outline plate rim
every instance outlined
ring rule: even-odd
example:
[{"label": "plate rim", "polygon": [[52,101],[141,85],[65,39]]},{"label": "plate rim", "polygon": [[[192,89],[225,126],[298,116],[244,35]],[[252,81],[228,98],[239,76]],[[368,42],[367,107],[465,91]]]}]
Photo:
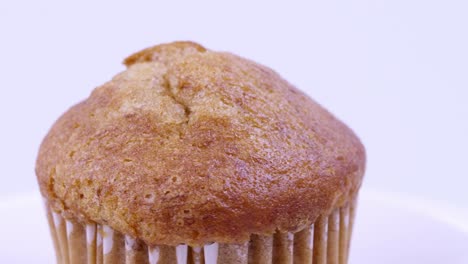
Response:
[{"label": "plate rim", "polygon": [[[456,229],[457,230],[468,236],[468,212],[461,208],[454,205],[429,198],[422,196],[406,194],[405,193],[384,191],[375,189],[366,188],[360,191],[359,198],[360,202],[376,202],[407,211],[410,211],[422,215]],[[358,204],[358,211],[359,209],[359,202]]]},{"label": "plate rim", "polygon": [[[397,192],[392,192],[369,188],[362,188],[359,194],[359,198],[358,209],[359,207],[359,203],[368,202],[375,202],[384,204],[393,207],[404,210],[418,213],[456,229],[456,230],[468,235],[468,212],[454,205],[422,196]],[[43,199],[38,190],[25,193],[19,193],[11,195],[0,196],[0,210],[14,209],[34,203],[44,203]]]}]

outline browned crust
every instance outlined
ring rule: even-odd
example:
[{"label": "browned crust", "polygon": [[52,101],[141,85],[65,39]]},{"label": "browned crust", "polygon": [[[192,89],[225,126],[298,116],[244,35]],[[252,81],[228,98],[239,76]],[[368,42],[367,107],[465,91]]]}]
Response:
[{"label": "browned crust", "polygon": [[136,63],[148,62],[155,61],[159,61],[165,63],[171,63],[167,60],[170,60],[175,57],[185,56],[187,53],[200,52],[204,52],[207,50],[205,48],[197,43],[192,42],[188,41],[179,41],[175,42],[166,44],[162,44],[147,48],[138,52],[133,54],[125,59],[123,63],[128,67]]},{"label": "browned crust", "polygon": [[352,131],[311,99],[285,81],[271,69],[231,54],[208,51],[199,45],[187,41],[153,47],[135,54],[125,60],[128,69],[94,91],[88,99],[74,106],[57,121],[42,143],[37,161],[36,172],[42,193],[56,210],[70,216],[109,225],[120,232],[140,238],[148,243],[173,245],[183,243],[198,245],[210,242],[233,243],[246,241],[251,234],[271,234],[276,230],[291,231],[313,222],[320,215],[329,212],[355,195],[361,183],[365,164],[365,149]]}]

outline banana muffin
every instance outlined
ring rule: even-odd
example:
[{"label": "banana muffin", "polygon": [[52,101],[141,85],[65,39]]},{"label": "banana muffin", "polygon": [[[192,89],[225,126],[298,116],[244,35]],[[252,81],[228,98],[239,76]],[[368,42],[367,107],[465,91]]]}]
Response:
[{"label": "banana muffin", "polygon": [[58,119],[41,144],[36,165],[36,174],[45,203],[58,263],[261,263],[347,263],[357,195],[365,170],[365,150],[358,138],[349,128],[313,100],[268,68],[230,53],[212,51],[192,42],[174,42],[145,49],[125,59],[126,70],[93,91],[89,97],[71,108]]}]

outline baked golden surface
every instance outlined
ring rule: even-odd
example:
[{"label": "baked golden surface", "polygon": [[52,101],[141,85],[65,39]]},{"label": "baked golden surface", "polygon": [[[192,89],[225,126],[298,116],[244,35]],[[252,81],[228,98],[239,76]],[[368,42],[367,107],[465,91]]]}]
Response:
[{"label": "baked golden surface", "polygon": [[365,149],[352,131],[319,105],[268,68],[229,53],[209,51],[197,44],[189,42],[177,42],[161,45],[138,52],[125,60],[126,70],[93,91],[89,98],[68,110],[54,125],[41,145],[36,166],[36,172],[42,193],[54,209],[68,216],[109,225],[120,232],[140,238],[149,244],[175,245],[181,243],[199,245],[215,241],[227,243],[246,241],[251,234],[271,234],[277,230],[293,231],[313,222],[319,215],[324,214],[352,199],[360,186],[365,166]]}]

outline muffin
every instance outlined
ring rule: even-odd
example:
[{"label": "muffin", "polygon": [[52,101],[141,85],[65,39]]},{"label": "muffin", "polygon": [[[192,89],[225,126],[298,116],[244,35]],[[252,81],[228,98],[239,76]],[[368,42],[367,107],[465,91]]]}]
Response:
[{"label": "muffin", "polygon": [[194,42],[174,42],[145,49],[125,59],[126,70],[93,91],[89,98],[71,108],[57,120],[41,144],[36,165],[36,174],[45,205],[58,263],[223,263],[347,263],[357,196],[364,172],[365,152],[362,144],[351,130],[318,104],[267,67],[229,53],[211,51]]}]

